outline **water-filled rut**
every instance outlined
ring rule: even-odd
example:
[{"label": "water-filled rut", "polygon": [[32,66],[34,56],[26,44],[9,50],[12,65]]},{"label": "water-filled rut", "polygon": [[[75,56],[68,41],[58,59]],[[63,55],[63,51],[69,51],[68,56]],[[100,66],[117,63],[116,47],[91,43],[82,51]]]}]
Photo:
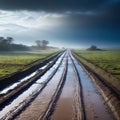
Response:
[{"label": "water-filled rut", "polygon": [[67,55],[66,55],[63,60],[60,66],[55,74],[51,79],[47,85],[44,89],[36,98],[21,114],[15,119],[18,120],[25,120],[29,118],[29,120],[33,120],[42,119],[42,118],[44,115],[44,114],[48,108],[49,105],[54,96],[54,94],[56,90],[57,89],[59,84],[61,80],[61,77],[64,71],[64,68],[66,63]]},{"label": "water-filled rut", "polygon": [[76,67],[78,71],[78,73],[80,77],[80,81],[82,86],[83,94],[83,98],[85,110],[86,119],[89,120],[114,120],[114,119],[111,113],[108,109],[108,108],[105,103],[103,99],[98,91],[98,90],[95,84],[85,71],[82,66],[78,63],[76,59],[72,56],[73,59]]},{"label": "water-filled rut", "polygon": [[51,117],[52,120],[78,120],[82,119],[81,117],[81,113],[80,109],[81,105],[79,96],[80,94],[79,82],[77,77],[73,68],[74,67],[70,57],[69,56],[68,63],[68,69],[66,77],[66,80],[62,91],[58,101],[56,105],[55,109],[52,116]]}]

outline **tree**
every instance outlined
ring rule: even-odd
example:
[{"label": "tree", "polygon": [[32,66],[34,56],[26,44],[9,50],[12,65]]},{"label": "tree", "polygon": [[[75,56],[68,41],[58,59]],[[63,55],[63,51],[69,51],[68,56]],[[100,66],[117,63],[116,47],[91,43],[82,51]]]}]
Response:
[{"label": "tree", "polygon": [[4,38],[5,37],[0,37],[0,43]]},{"label": "tree", "polygon": [[98,48],[94,45],[93,45],[89,48],[92,50],[96,50]]},{"label": "tree", "polygon": [[38,48],[42,49],[46,49],[46,48],[49,43],[49,41],[45,40],[37,40],[35,41],[36,43]]},{"label": "tree", "polygon": [[6,39],[8,44],[13,44],[11,43],[15,40],[11,37],[7,37]]},{"label": "tree", "polygon": [[5,37],[0,37],[0,51],[16,51],[14,50],[21,51],[26,51],[30,50],[29,47],[26,46],[21,44],[14,44],[13,41],[14,39],[12,37],[8,37],[4,38]]},{"label": "tree", "polygon": [[42,45],[43,49],[47,49],[46,48],[49,43],[50,42],[46,40],[42,40]]},{"label": "tree", "polygon": [[8,45],[12,43],[14,39],[11,37],[3,38],[5,37],[0,37],[0,44]]},{"label": "tree", "polygon": [[40,48],[42,45],[42,41],[38,40],[35,41],[38,47]]},{"label": "tree", "polygon": [[91,47],[86,50],[92,50],[93,51],[98,50],[102,50],[96,47],[98,46],[92,45]]}]

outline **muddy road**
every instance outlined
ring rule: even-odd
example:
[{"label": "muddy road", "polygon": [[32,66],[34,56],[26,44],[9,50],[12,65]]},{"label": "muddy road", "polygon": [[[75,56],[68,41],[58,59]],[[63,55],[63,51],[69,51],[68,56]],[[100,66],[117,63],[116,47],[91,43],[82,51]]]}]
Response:
[{"label": "muddy road", "polygon": [[[0,120],[115,120],[115,119],[112,114],[112,113],[108,108],[100,94],[96,86],[91,79],[84,70],[80,64],[78,64],[77,60],[72,56],[71,51],[67,50],[61,55],[50,69],[46,71],[43,75],[36,80],[26,89],[13,98],[5,104],[0,106]],[[8,90],[9,89],[14,88],[13,85],[3,91],[1,91],[1,94],[7,92]],[[28,77],[32,77],[38,73],[34,72]],[[42,68],[39,69],[44,69],[47,65]],[[15,85],[18,84],[17,82]],[[25,80],[27,79],[26,77]]]}]

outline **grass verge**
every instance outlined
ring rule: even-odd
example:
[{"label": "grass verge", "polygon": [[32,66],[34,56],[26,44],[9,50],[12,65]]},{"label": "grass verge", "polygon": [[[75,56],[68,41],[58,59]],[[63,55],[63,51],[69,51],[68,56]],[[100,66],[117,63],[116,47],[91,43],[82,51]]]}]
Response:
[{"label": "grass verge", "polygon": [[[120,58],[119,60],[120,56],[119,54],[120,52],[118,51],[82,51],[74,50],[73,52],[76,58],[82,63],[86,65],[106,81],[106,82],[119,91],[120,91],[120,77],[119,79],[120,73],[119,75]],[[115,70],[117,74],[114,74],[111,69]],[[111,66],[109,67],[103,67],[105,66]]]}]

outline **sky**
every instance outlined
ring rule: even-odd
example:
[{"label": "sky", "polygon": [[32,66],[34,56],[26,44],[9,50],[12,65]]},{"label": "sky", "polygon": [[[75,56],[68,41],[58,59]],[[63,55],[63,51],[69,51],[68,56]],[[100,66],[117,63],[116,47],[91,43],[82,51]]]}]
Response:
[{"label": "sky", "polygon": [[1,36],[5,37],[10,36],[14,38],[14,42],[22,44],[30,45],[34,45],[36,40],[47,40],[49,41],[51,46],[73,48],[85,48],[90,46],[93,45],[104,48],[105,47],[112,47],[116,48],[120,47],[120,0],[62,0],[7,0],[0,0],[0,36]]}]

